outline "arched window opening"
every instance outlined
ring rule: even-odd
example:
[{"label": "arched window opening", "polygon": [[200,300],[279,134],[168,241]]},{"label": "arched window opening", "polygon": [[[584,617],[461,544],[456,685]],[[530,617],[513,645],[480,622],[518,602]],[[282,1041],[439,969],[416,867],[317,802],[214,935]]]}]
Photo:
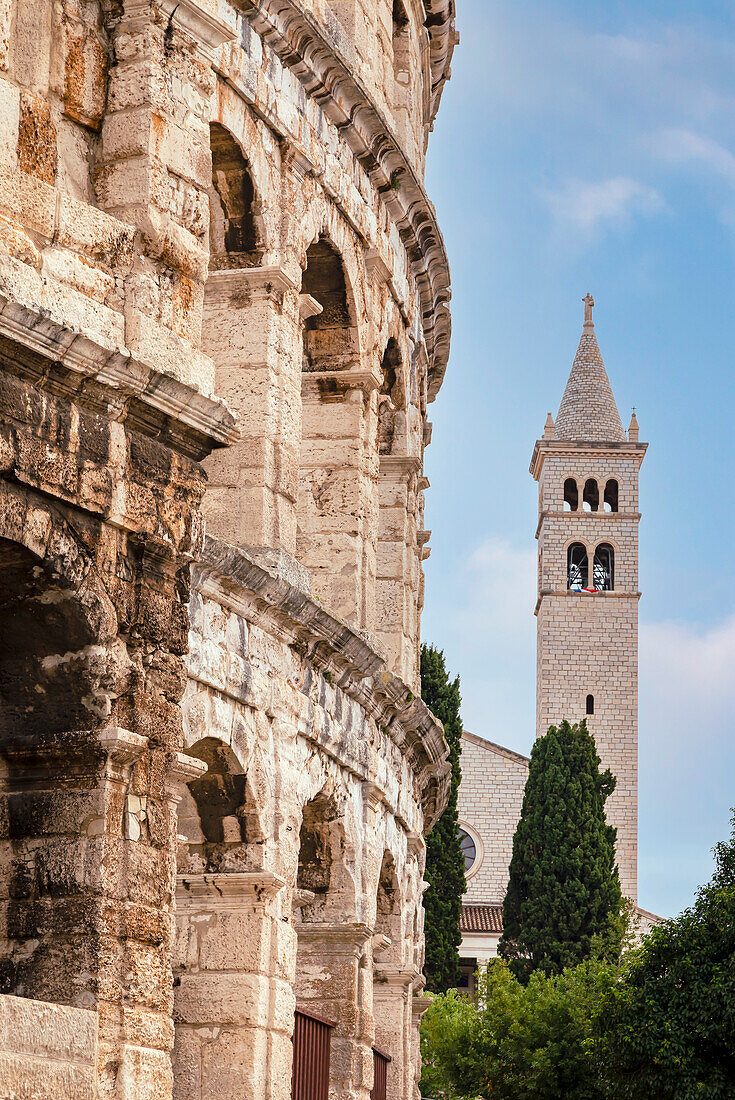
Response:
[{"label": "arched window opening", "polygon": [[597,512],[599,509],[599,490],[597,481],[591,477],[585,482],[583,498],[583,510],[587,512]]},{"label": "arched window opening", "polygon": [[590,716],[594,715],[595,710],[594,695],[588,694],[586,697],[586,715]]},{"label": "arched window opening", "polygon": [[178,808],[178,831],[189,842],[185,870],[191,873],[244,871],[253,869],[254,851],[248,847],[262,842],[258,814],[249,797],[245,772],[231,747],[216,737],[204,737],[187,750],[187,754],[207,763],[207,771],[200,777],[190,782]]},{"label": "arched window opening", "polygon": [[604,495],[604,510],[607,512],[618,512],[618,481],[614,479],[609,479],[606,484]]},{"label": "arched window opening", "polygon": [[308,371],[330,371],[348,369],[357,358],[356,333],[353,322],[343,264],[337,251],[327,239],[323,237],[311,245],[307,252],[307,264],[302,281],[302,292],[312,297],[321,308],[321,312],[307,318],[304,327],[304,347],[303,370]]},{"label": "arched window opening", "polygon": [[571,511],[573,512],[578,510],[579,498],[577,482],[574,478],[567,478],[564,483],[564,511]]},{"label": "arched window opening", "polygon": [[382,943],[377,950],[379,961],[384,963],[392,959],[396,964],[400,963],[404,940],[401,927],[402,909],[400,887],[393,857],[387,850],[383,856],[378,883],[376,906],[375,932],[385,937],[390,943]]},{"label": "arched window opening", "polygon": [[614,590],[614,549],[609,544],[603,543],[596,548],[594,556],[593,569],[593,577],[594,587],[598,590],[603,591]]},{"label": "arched window opening", "polygon": [[309,802],[304,808],[299,840],[299,854],[296,887],[302,892],[301,919],[305,922],[312,922],[326,919],[330,910],[336,913],[341,905],[345,912],[350,906],[346,888],[349,876],[346,871],[345,844],[344,828],[335,800],[322,792]]},{"label": "arched window opening", "polygon": [[396,412],[405,406],[403,372],[400,351],[396,340],[392,337],[387,343],[381,367],[382,375],[382,382],[379,397],[378,441],[380,454],[392,454],[396,428]]},{"label": "arched window opening", "polygon": [[588,556],[586,547],[580,543],[574,543],[569,546],[567,553],[567,589],[574,591],[580,591],[588,587]]},{"label": "arched window opening", "polygon": [[210,139],[212,158],[212,187],[210,194],[210,269],[218,269],[257,266],[262,257],[256,222],[256,201],[254,184],[247,162],[240,148],[230,133],[218,123],[210,123]]}]

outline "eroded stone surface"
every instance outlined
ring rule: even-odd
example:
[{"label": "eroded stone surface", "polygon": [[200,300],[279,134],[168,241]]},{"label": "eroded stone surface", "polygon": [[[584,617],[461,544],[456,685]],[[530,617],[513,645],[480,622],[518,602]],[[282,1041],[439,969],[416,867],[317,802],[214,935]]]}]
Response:
[{"label": "eroded stone surface", "polygon": [[0,992],[21,999],[30,1037],[54,1006],[85,1012],[91,1036],[50,1073],[46,1049],[0,1049],[2,1081],[41,1095],[155,1100],[289,1096],[295,1013],[308,1011],[333,1020],[331,1095],[367,1100],[376,1041],[394,1057],[389,1096],[407,1100],[415,1094],[423,940],[423,834],[443,807],[448,789],[443,731],[417,697],[422,561],[429,555],[422,523],[427,404],[439,387],[448,352],[448,271],[441,236],[421,181],[425,146],[454,41],[452,0],[405,6],[384,0],[242,3],[157,0],[11,0],[0,9],[0,854],[3,865]]}]

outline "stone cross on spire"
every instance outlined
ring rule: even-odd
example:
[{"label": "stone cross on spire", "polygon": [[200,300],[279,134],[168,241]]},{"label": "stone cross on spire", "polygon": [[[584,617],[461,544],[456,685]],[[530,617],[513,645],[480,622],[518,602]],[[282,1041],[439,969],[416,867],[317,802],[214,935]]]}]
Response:
[{"label": "stone cross on spire", "polygon": [[593,327],[592,310],[594,306],[594,298],[588,291],[583,301],[585,306],[584,323],[584,328]]}]

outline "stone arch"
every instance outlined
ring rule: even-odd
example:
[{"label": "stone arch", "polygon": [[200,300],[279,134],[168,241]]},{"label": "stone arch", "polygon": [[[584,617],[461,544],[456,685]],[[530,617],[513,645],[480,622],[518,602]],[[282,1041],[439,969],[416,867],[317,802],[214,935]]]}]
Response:
[{"label": "stone arch", "polygon": [[322,234],[307,248],[306,263],[302,279],[302,293],[309,295],[319,306],[306,320],[304,326],[304,349],[303,370],[312,372],[348,370],[359,362],[359,346],[354,295],[350,286],[341,254],[326,234]]},{"label": "stone arch", "polygon": [[[381,383],[378,400],[378,449],[381,456],[393,453],[395,444],[399,442],[396,436],[405,435],[405,415],[402,415],[406,402],[405,373],[403,359],[398,342],[393,336],[387,341],[381,364]],[[399,431],[402,426],[404,431]]]},{"label": "stone arch", "polygon": [[264,227],[260,203],[256,190],[251,167],[240,146],[230,131],[219,122],[213,120],[210,124],[210,145],[212,160],[212,183],[209,191],[210,207],[209,245],[211,270],[258,266],[265,250]]},{"label": "stone arch", "polygon": [[311,571],[315,591],[331,612],[359,627],[371,627],[374,610],[374,593],[376,526],[376,493],[374,479],[368,475],[366,451],[375,448],[377,404],[360,369],[361,358],[357,306],[344,258],[331,235],[323,233],[308,247],[302,284],[303,324],[303,368],[301,378],[302,434],[299,463],[299,483],[296,506],[296,549],[299,560]]},{"label": "stone arch", "polygon": [[299,830],[299,848],[296,881],[296,888],[301,909],[301,922],[308,923],[356,919],[356,892],[354,879],[348,867],[349,852],[342,808],[334,794],[324,788],[304,805]]},{"label": "stone arch", "polygon": [[[19,737],[49,739],[63,731],[97,729],[109,720],[114,700],[127,688],[131,668],[124,643],[118,637],[118,622],[115,609],[84,545],[62,517],[36,506],[29,495],[4,485],[0,502],[0,744]],[[18,514],[26,517],[22,527],[17,522]]]},{"label": "stone arch", "polygon": [[400,965],[404,942],[403,929],[402,925],[404,904],[403,894],[393,854],[386,848],[382,858],[375,897],[375,934],[390,941],[387,945],[379,940],[376,955],[380,961],[384,962],[389,960],[396,965]]},{"label": "stone arch", "polygon": [[246,771],[232,747],[217,737],[205,736],[187,749],[187,754],[202,761],[207,765],[206,773],[188,783],[179,806],[179,830],[186,840],[186,851],[183,855],[181,870],[191,873],[222,873],[254,870],[259,865],[258,850],[264,841],[260,810]]}]

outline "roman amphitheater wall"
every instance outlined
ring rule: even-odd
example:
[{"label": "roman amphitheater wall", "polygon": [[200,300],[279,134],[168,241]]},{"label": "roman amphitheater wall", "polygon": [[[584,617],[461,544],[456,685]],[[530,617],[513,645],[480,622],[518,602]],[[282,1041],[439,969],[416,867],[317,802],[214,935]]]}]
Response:
[{"label": "roman amphitheater wall", "polygon": [[324,610],[307,592],[305,572],[277,573],[243,551],[209,538],[193,577],[188,685],[184,701],[186,753],[203,760],[209,770],[181,793],[174,977],[176,1036],[174,1071],[175,1097],[238,1097],[255,1070],[263,1075],[261,1096],[290,1096],[291,1033],[296,1010],[331,1022],[331,1095],[366,1099],[371,1090],[375,1035],[395,1060],[396,1096],[412,1097],[417,1068],[410,1054],[414,1040],[413,1000],[423,988],[422,924],[419,918],[424,864],[423,832],[445,801],[448,773],[441,727],[361,636]]},{"label": "roman amphitheater wall", "polygon": [[[424,532],[422,455],[431,433],[426,410],[441,384],[449,344],[449,276],[441,235],[421,180],[424,148],[454,46],[453,0],[406,1],[396,47],[392,4],[365,0],[359,11],[382,43],[372,63],[336,12],[317,0],[109,0],[9,0],[0,6],[0,407],[0,855],[4,868],[0,993],[89,1011],[94,1018],[98,1100],[192,1100],[289,1096],[295,1011],[328,1017],[333,1032],[332,1094],[366,1100],[372,1086],[375,1042],[393,1058],[389,1095],[406,1100],[415,1095],[423,939],[423,834],[446,802],[448,775],[442,730],[417,697]],[[401,899],[401,914],[385,913],[387,859]],[[326,257],[337,289],[317,277]]]}]

